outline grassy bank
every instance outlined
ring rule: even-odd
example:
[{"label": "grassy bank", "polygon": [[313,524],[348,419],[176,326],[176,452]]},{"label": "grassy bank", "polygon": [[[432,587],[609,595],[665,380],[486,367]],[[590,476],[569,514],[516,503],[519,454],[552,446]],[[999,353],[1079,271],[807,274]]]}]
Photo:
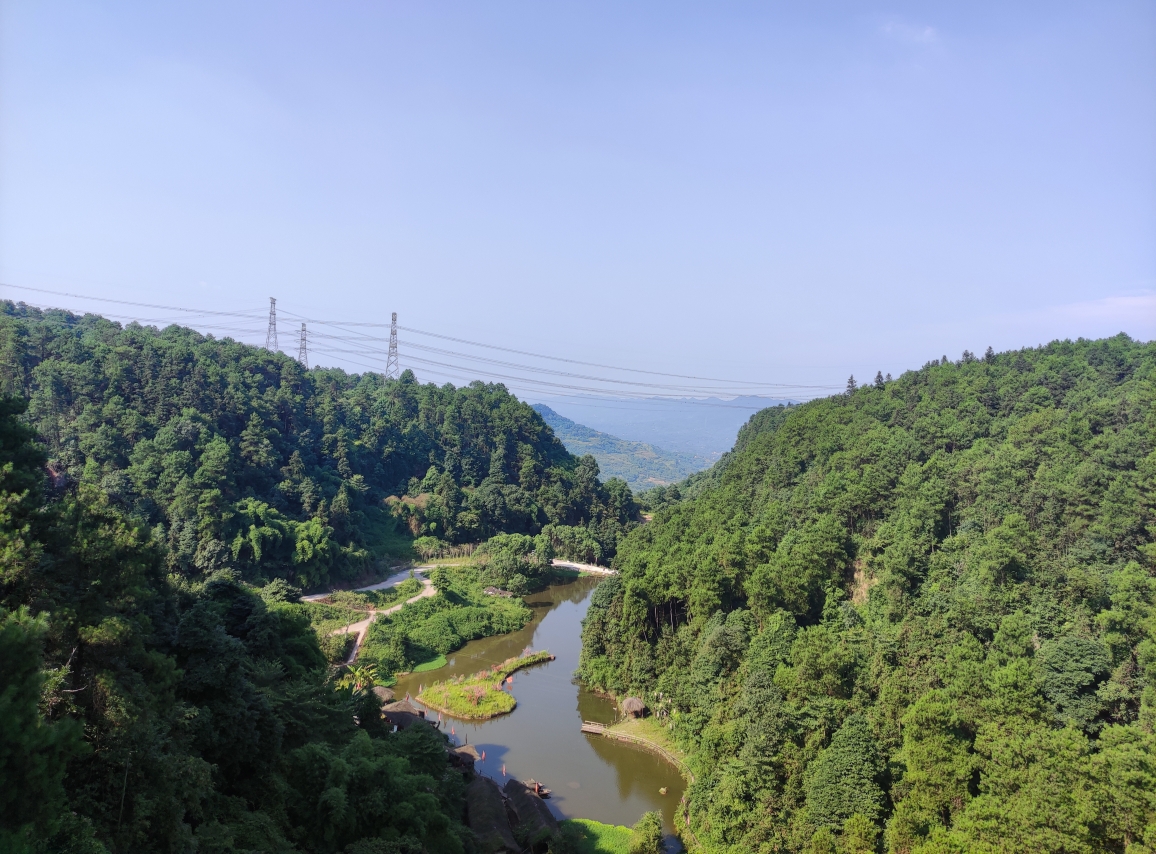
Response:
[{"label": "grassy bank", "polygon": [[470,640],[517,631],[531,619],[531,610],[519,599],[486,595],[475,566],[440,566],[429,574],[440,594],[422,599],[387,617],[379,617],[371,626],[359,657],[362,662],[375,664],[381,673],[395,673],[435,668],[440,657],[455,651]]},{"label": "grassy bank", "polygon": [[605,824],[592,820],[579,818],[563,820],[560,824],[563,836],[570,844],[570,850],[576,854],[629,854],[632,830],[628,827]]},{"label": "grassy bank", "polygon": [[417,673],[429,672],[445,666],[448,660],[445,655],[439,654],[436,658],[422,663],[415,666],[412,672]]},{"label": "grassy bank", "polygon": [[504,679],[515,671],[554,659],[550,652],[543,651],[509,659],[501,664],[467,678],[460,678],[437,683],[426,688],[417,698],[424,705],[455,717],[472,720],[484,720],[511,712],[516,706],[516,699],[501,688]]},{"label": "grassy bank", "polygon": [[312,626],[319,636],[324,636],[345,626],[365,619],[371,611],[382,609],[417,594],[423,586],[417,578],[409,578],[389,588],[365,592],[345,591],[336,591],[324,599],[303,603]]},{"label": "grassy bank", "polygon": [[685,762],[686,754],[675,742],[670,731],[666,726],[653,716],[641,718],[625,718],[606,729],[612,733],[633,736],[653,743],[681,761]]},{"label": "grassy bank", "polygon": [[694,777],[689,768],[686,753],[676,744],[667,726],[654,717],[632,718],[628,717],[607,728],[606,734],[613,737],[618,736],[663,757],[674,764],[679,769],[682,776],[693,783]]}]

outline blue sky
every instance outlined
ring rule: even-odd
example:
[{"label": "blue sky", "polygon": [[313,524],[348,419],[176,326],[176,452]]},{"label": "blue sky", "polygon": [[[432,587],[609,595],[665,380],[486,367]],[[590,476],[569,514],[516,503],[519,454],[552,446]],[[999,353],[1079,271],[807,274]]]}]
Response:
[{"label": "blue sky", "polygon": [[[393,310],[411,327],[538,352],[681,374],[820,385],[918,366],[935,356],[1037,344],[1057,337],[1156,336],[1156,8],[1152,2],[911,4],[805,3],[104,3],[7,1],[0,11],[0,282],[181,306],[260,310],[273,295],[287,312],[343,320],[387,320]],[[0,289],[1,296],[84,308],[82,301]],[[244,336],[264,340],[259,321]]]}]

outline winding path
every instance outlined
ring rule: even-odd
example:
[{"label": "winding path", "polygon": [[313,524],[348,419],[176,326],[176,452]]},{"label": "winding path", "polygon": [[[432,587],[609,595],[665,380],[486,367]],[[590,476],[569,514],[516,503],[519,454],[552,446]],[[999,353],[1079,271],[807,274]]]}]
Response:
[{"label": "winding path", "polygon": [[[412,570],[423,586],[420,593],[404,601],[380,610],[370,610],[367,618],[338,629],[329,634],[334,635],[356,633],[355,643],[345,663],[352,664],[357,658],[370,626],[378,616],[387,616],[400,610],[406,605],[437,594],[431,580],[416,571],[432,567],[422,566]],[[407,569],[383,581],[367,587],[359,588],[352,592],[365,592],[383,589],[400,583],[410,577],[411,570]],[[301,598],[305,601],[318,601],[328,597],[332,593],[323,593]]]},{"label": "winding path", "polygon": [[[381,581],[365,587],[355,589],[349,592],[366,592],[378,590],[393,586],[409,577],[411,572],[415,573],[434,568],[434,564],[428,564],[403,569]],[[342,590],[335,589],[330,591],[300,597],[302,602],[311,602],[320,601]]]},{"label": "winding path", "polygon": [[[430,580],[419,571],[431,569],[434,565],[423,565],[405,569],[375,584],[357,589],[351,592],[366,592],[384,589],[393,586],[409,578],[412,571],[424,586],[419,594],[393,606],[380,610],[370,610],[366,619],[338,629],[329,634],[333,635],[356,633],[356,640],[353,648],[345,663],[350,665],[356,660],[369,628],[378,616],[387,616],[398,611],[406,605],[431,596],[437,593]],[[556,566],[601,575],[618,575],[617,571],[599,566],[555,559],[551,562]],[[303,597],[301,601],[312,602],[324,600],[337,590]]]},{"label": "winding path", "polygon": [[568,561],[557,559],[552,559],[552,565],[558,567],[576,570],[598,575],[618,575],[617,571],[609,568],[588,564]]}]

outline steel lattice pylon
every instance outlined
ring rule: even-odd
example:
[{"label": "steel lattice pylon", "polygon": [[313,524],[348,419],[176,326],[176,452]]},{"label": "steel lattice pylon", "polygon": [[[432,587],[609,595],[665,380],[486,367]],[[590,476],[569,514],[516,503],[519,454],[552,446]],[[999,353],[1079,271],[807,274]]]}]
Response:
[{"label": "steel lattice pylon", "polygon": [[397,334],[397,313],[393,311],[386,369],[386,376],[393,379],[398,379],[400,375],[397,347],[398,343]]},{"label": "steel lattice pylon", "polygon": [[276,320],[276,299],[270,296],[270,308],[265,349],[271,352],[279,351]]},{"label": "steel lattice pylon", "polygon": [[308,371],[307,335],[306,324],[302,321],[300,332],[298,355],[298,362]]}]

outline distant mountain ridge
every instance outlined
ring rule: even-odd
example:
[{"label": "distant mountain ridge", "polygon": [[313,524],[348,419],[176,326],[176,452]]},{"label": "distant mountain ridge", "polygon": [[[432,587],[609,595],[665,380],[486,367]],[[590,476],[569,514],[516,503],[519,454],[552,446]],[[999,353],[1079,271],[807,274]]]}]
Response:
[{"label": "distant mountain ridge", "polygon": [[538,401],[551,407],[559,416],[572,419],[595,430],[628,441],[646,443],[669,452],[703,457],[712,462],[733,447],[739,430],[753,414],[768,407],[784,404],[789,400],[758,396],[741,396],[729,399],[657,398],[628,399],[582,395],[574,395],[562,399]]},{"label": "distant mountain ridge", "polygon": [[709,467],[717,457],[667,451],[645,442],[630,441],[587,427],[561,415],[545,404],[533,404],[532,408],[539,413],[570,453],[577,455],[591,454],[595,457],[603,478],[617,477],[626,481],[635,492],[680,481],[692,474]]}]

